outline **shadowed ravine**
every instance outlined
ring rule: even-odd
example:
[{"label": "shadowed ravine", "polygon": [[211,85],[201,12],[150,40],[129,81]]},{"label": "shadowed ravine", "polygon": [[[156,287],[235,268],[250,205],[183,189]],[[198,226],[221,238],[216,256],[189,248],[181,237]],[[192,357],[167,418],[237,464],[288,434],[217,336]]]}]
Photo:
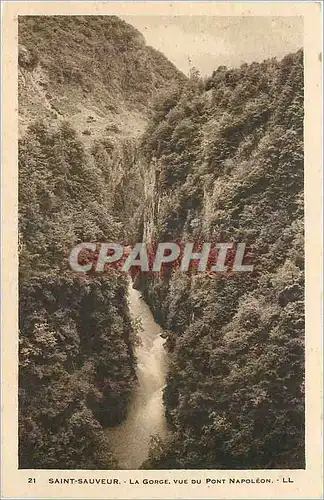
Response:
[{"label": "shadowed ravine", "polygon": [[141,293],[129,286],[129,295],[130,311],[133,319],[141,318],[141,329],[139,333],[139,344],[135,349],[135,355],[137,359],[137,368],[138,386],[133,397],[126,420],[118,427],[106,430],[111,442],[114,454],[122,469],[138,469],[148,456],[150,437],[157,434],[163,439],[166,435],[166,425],[162,397],[162,393],[165,380],[167,366],[166,361],[166,352],[163,346],[164,340],[161,336],[162,330],[155,322],[148,306],[141,297]]}]

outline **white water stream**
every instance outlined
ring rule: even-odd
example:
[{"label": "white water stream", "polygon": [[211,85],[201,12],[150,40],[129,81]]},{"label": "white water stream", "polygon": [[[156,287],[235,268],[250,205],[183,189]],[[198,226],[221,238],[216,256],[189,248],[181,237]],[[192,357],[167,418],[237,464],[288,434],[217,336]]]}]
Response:
[{"label": "white water stream", "polygon": [[132,319],[140,318],[142,328],[139,334],[139,344],[135,349],[135,354],[137,361],[137,368],[138,386],[134,394],[126,420],[119,427],[106,429],[111,442],[114,454],[122,469],[138,469],[148,456],[151,435],[159,435],[163,440],[167,432],[162,397],[162,393],[165,380],[167,367],[166,360],[166,352],[163,346],[165,341],[161,336],[162,330],[156,323],[148,306],[141,297],[141,293],[129,286],[129,303]]}]

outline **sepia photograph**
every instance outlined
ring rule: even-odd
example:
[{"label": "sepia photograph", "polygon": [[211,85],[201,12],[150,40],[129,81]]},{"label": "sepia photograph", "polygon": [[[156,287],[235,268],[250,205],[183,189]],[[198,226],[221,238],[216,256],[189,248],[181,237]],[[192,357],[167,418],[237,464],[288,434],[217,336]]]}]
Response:
[{"label": "sepia photograph", "polygon": [[[128,485],[162,485],[189,484],[211,488],[229,483],[293,483],[292,474],[277,479],[266,472],[307,472],[306,393],[305,371],[307,343],[305,281],[309,227],[305,214],[306,169],[312,168],[305,160],[305,69],[305,18],[292,10],[290,15],[252,13],[191,14],[188,1],[188,13],[121,10],[105,14],[94,8],[91,13],[33,13],[33,9],[16,17],[17,127],[17,291],[17,389],[17,471],[28,471],[27,482],[36,487],[38,471],[47,471],[47,485],[61,485],[61,497],[70,495],[74,484],[85,485],[104,480],[107,498],[118,498],[117,487],[127,481],[117,473],[141,472],[141,476],[126,476]],[[196,478],[166,475],[193,470]],[[259,471],[258,481],[243,471]],[[213,499],[224,495],[214,489]]]}]

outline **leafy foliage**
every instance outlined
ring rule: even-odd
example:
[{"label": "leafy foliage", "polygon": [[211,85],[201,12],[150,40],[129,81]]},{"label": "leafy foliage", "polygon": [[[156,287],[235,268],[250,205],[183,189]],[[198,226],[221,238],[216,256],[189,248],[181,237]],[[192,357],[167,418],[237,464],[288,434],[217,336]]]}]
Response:
[{"label": "leafy foliage", "polygon": [[[164,326],[170,360],[169,372],[164,394],[166,414],[172,436],[166,443],[154,438],[145,468],[304,468],[303,145],[303,52],[286,56],[280,63],[275,59],[231,69],[221,66],[204,83],[194,69],[187,81],[165,57],[146,45],[138,31],[114,16],[24,16],[19,21],[20,118],[31,125],[19,145],[20,344],[19,463],[22,468],[113,468],[118,467],[103,427],[119,424],[125,416],[135,380],[135,362],[132,352],[138,326],[131,321],[127,307],[127,281],[118,275],[71,275],[66,261],[72,247],[80,241],[120,241],[130,245],[143,234],[147,240],[246,241],[255,259],[255,271],[250,274],[212,277],[198,274],[187,275],[170,269],[159,278],[143,276],[136,278],[157,320]],[[152,117],[139,149],[135,138],[152,108]],[[129,118],[128,129],[139,126],[138,132],[122,130]],[[63,117],[73,118],[73,129]],[[48,121],[34,121],[35,115]],[[74,127],[82,134],[82,143]]]},{"label": "leafy foliage", "polygon": [[[40,83],[39,93],[44,92],[47,102],[59,114],[69,118],[74,114],[79,114],[84,107],[102,117],[109,115],[117,115],[125,110],[135,110],[145,113],[158,92],[176,81],[184,81],[185,77],[163,54],[146,45],[143,35],[132,26],[115,16],[91,16],[20,16],[19,21],[19,41],[20,45],[19,66],[22,71],[20,115],[33,115],[39,98],[35,89],[35,84]],[[39,117],[44,118],[49,115],[47,107],[44,103],[38,107]],[[34,79],[30,82],[30,74],[34,69]]]},{"label": "leafy foliage", "polygon": [[165,98],[157,108],[143,142],[143,147],[147,170],[156,172],[152,186],[153,196],[148,200],[146,212],[155,216],[148,236],[159,241],[172,240],[245,241],[254,257],[254,272],[214,277],[196,274],[190,276],[174,271],[159,279],[141,276],[141,287],[157,318],[164,326],[171,360],[164,396],[167,419],[173,432],[173,441],[158,453],[154,450],[147,468],[304,468],[304,330],[303,215],[303,55],[300,51],[285,57],[280,63],[275,59],[243,66],[237,69],[218,68],[204,86],[194,73],[183,91]]},{"label": "leafy foliage", "polygon": [[102,171],[94,165],[72,128],[65,123],[57,129],[49,129],[41,123],[32,126],[19,145],[20,319],[20,467],[27,468],[116,468],[116,463],[101,425],[113,426],[123,421],[135,379],[135,363],[132,352],[133,330],[127,304],[127,280],[113,274],[96,276],[72,274],[68,267],[67,258],[73,246],[80,241],[99,241],[118,238],[121,233],[120,225],[109,211],[109,189]]},{"label": "leafy foliage", "polygon": [[76,276],[71,273],[67,260],[73,246],[83,241],[132,243],[142,231],[143,221],[142,173],[137,162],[138,146],[135,139],[145,124],[155,94],[166,87],[185,78],[164,56],[146,45],[143,37],[135,28],[114,16],[21,16],[19,20],[19,122],[24,134],[19,143],[20,348],[20,404],[19,427],[20,466],[26,468],[115,468],[117,464],[102,426],[115,426],[124,419],[136,379],[133,352],[137,326],[131,322],[127,301],[127,280],[113,273],[97,276],[91,273]]}]

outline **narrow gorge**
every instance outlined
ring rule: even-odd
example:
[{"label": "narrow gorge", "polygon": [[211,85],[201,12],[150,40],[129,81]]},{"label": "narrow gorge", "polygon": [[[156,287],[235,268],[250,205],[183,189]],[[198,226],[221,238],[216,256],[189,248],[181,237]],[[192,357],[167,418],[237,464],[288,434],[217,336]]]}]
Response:
[{"label": "narrow gorge", "polygon": [[160,328],[153,319],[152,314],[139,291],[135,290],[130,282],[129,289],[129,302],[131,315],[135,321],[140,321],[137,344],[134,349],[137,362],[136,370],[138,383],[130,402],[127,417],[121,425],[113,429],[109,428],[107,432],[114,454],[118,461],[119,465],[122,469],[138,469],[148,457],[152,437],[163,441],[167,436],[167,426],[164,413],[163,398],[163,389],[166,381],[167,363],[167,354],[164,347],[164,340],[161,336],[162,332]]},{"label": "narrow gorge", "polygon": [[[130,25],[114,16],[25,16],[19,20],[19,309],[20,346],[19,359],[19,467],[58,469],[284,469],[304,467],[304,307],[303,174],[303,51],[232,68],[220,66],[204,79],[193,67],[187,78],[164,55],[146,45],[143,35]],[[158,275],[136,272],[131,279],[113,268],[104,273],[72,273],[68,260],[72,247],[81,242],[113,242],[128,246],[140,243],[245,241],[256,261],[253,273],[212,276],[207,273],[184,273],[167,267]]]}]

